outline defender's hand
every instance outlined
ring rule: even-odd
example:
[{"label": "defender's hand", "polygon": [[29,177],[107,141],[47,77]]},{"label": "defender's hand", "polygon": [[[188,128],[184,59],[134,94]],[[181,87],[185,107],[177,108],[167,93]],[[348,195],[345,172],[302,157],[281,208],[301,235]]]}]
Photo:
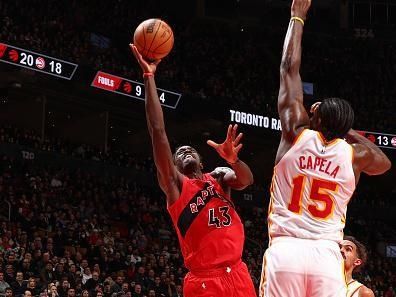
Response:
[{"label": "defender's hand", "polygon": [[311,0],[293,0],[291,7],[291,14],[292,18],[294,16],[302,18],[304,21],[306,18],[306,16],[309,9],[311,5]]},{"label": "defender's hand", "polygon": [[224,142],[220,144],[219,144],[211,140],[207,140],[207,144],[216,149],[216,150],[221,157],[229,163],[235,163],[238,159],[238,154],[243,145],[239,143],[243,135],[244,134],[240,133],[236,136],[238,126],[235,124],[234,126],[230,125],[229,125],[226,138]]},{"label": "defender's hand", "polygon": [[152,73],[154,74],[158,65],[161,61],[162,60],[157,60],[153,62],[149,62],[145,60],[139,52],[137,48],[134,44],[129,44],[130,47],[133,54],[137,60],[142,69],[144,73]]}]

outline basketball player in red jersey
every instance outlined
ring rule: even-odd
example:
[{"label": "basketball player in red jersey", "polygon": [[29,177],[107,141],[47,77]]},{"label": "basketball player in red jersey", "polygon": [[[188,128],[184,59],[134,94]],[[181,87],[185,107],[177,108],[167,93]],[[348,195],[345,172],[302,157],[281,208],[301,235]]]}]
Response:
[{"label": "basketball player in red jersey", "polygon": [[347,297],[374,297],[373,291],[362,284],[356,280],[352,278],[353,271],[357,271],[364,267],[366,263],[367,259],[367,251],[364,245],[355,238],[351,236],[344,236],[344,240],[340,244],[341,253],[345,261],[345,267],[347,287]]},{"label": "basketball player in red jersey", "polygon": [[343,230],[346,220],[347,205],[354,191],[361,172],[371,175],[378,175],[387,171],[391,165],[389,160],[381,150],[368,140],[351,129],[354,118],[353,110],[347,101],[337,98],[329,98],[315,104],[311,108],[312,117],[310,119],[303,103],[303,89],[299,70],[301,62],[301,45],[303,30],[307,13],[311,4],[311,0],[294,0],[291,7],[291,18],[284,42],[280,73],[280,87],[278,99],[278,110],[282,127],[282,134],[276,157],[273,177],[270,191],[271,195],[268,217],[269,246],[264,255],[262,275],[259,295],[269,297],[335,297],[346,296],[346,286],[343,266],[344,261],[338,244],[343,240]]},{"label": "basketball player in red jersey", "polygon": [[237,126],[229,126],[226,139],[221,145],[209,140],[208,142],[232,168],[218,168],[210,173],[203,173],[201,159],[197,151],[189,146],[178,147],[173,157],[166,133],[162,110],[157,93],[154,76],[159,61],[149,63],[143,59],[135,46],[131,45],[132,51],[143,71],[146,95],[145,105],[148,128],[152,141],[154,160],[156,165],[159,184],[166,195],[167,201],[167,207],[178,235],[179,241],[185,264],[189,271],[184,280],[184,297],[252,297],[256,296],[255,290],[246,265],[241,260],[244,241],[244,231],[242,223],[236,211],[230,196],[231,189],[242,189],[253,183],[253,175],[248,166],[238,158],[238,153],[242,146],[241,141],[242,133],[237,134]]}]

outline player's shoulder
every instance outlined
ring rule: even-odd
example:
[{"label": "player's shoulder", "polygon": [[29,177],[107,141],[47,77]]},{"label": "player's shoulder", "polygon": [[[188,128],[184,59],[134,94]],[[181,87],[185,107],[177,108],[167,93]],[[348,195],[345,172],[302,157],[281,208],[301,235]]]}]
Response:
[{"label": "player's shoulder", "polygon": [[359,293],[359,297],[375,297],[374,292],[370,289],[367,287],[363,285],[362,286],[360,289]]}]

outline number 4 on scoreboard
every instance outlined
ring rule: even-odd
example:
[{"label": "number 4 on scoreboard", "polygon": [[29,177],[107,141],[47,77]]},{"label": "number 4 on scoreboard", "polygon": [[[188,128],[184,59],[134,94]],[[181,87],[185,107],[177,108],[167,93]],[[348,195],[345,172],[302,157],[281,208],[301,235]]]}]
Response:
[{"label": "number 4 on scoreboard", "polygon": [[165,103],[165,94],[166,93],[162,92],[159,98],[159,100],[163,103]]}]

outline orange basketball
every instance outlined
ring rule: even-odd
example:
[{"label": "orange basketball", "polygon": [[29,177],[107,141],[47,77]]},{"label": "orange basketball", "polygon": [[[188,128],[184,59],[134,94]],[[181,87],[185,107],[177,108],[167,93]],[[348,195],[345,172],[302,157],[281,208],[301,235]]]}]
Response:
[{"label": "orange basketball", "polygon": [[173,32],[171,28],[167,23],[162,20],[153,18],[143,21],[136,29],[134,33],[133,40],[134,44],[145,59],[150,60],[156,60],[161,59],[168,55],[172,48],[174,43],[174,37]]}]

